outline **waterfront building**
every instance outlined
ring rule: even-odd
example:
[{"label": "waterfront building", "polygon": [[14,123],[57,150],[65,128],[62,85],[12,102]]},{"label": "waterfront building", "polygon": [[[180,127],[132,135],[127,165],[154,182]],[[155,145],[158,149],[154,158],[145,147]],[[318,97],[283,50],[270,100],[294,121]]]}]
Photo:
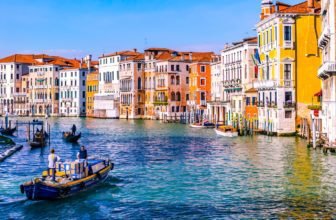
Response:
[{"label": "waterfront building", "polygon": [[120,62],[120,118],[129,119],[138,119],[143,118],[144,113],[145,109],[145,99],[144,80],[144,76],[145,58],[143,53],[138,55],[129,57],[124,60]]},{"label": "waterfront building", "polygon": [[302,119],[310,118],[310,112],[307,107],[311,104],[314,94],[320,91],[321,84],[314,73],[316,73],[321,62],[321,55],[318,46],[318,34],[320,31],[321,22],[320,15],[320,1],[314,0],[310,0],[294,5],[290,5],[279,2],[273,4],[271,0],[262,0],[260,21],[256,25],[258,36],[258,44],[260,57],[258,81],[254,83],[254,87],[258,90],[258,107],[259,129],[279,134],[290,134],[296,132],[296,127]]},{"label": "waterfront building", "polygon": [[[145,85],[144,83],[145,89],[145,108],[144,117],[148,119],[160,119],[160,110],[161,112],[160,106],[167,106],[168,102],[168,98],[167,94],[155,89],[157,88],[156,83],[157,82],[156,78],[157,72],[156,63],[160,60],[171,56],[172,50],[165,48],[149,48],[145,50]],[[167,88],[167,81],[160,80],[160,85],[157,87],[161,89]],[[169,69],[164,69],[165,73]]]},{"label": "waterfront building", "polygon": [[257,76],[258,70],[254,62],[254,58],[257,48],[257,37],[250,37],[234,43],[225,45],[225,47],[221,52],[221,70],[223,77],[223,87],[221,98],[220,100],[213,102],[209,105],[209,117],[213,122],[217,122],[229,125],[233,125],[237,126],[238,121],[242,121],[246,114],[245,110],[245,106],[256,102],[256,100],[246,96],[245,92],[253,88],[253,83]]},{"label": "waterfront building", "polygon": [[22,73],[21,80],[16,81],[16,88],[20,88],[20,92],[14,93],[13,97],[14,101],[14,115],[19,116],[28,116],[29,114],[29,95],[28,97],[29,89],[29,83],[28,78],[29,80],[29,75],[28,73],[24,73],[23,75]]},{"label": "waterfront building", "polygon": [[224,75],[222,69],[221,55],[214,55],[213,57],[212,55],[211,66],[211,101],[208,102],[207,105],[208,118],[211,122],[220,124],[224,124],[225,116],[225,110],[224,93],[224,89],[223,85],[224,79]]},{"label": "waterfront building", "polygon": [[69,59],[61,57],[54,56],[43,55],[37,58],[38,63],[34,65],[29,66],[29,104],[30,114],[34,116],[43,116],[47,115],[54,116],[59,116],[60,114],[59,110],[60,96],[59,91],[60,81],[60,77],[59,73],[64,69],[69,68],[78,68],[80,64],[80,61],[75,59]]},{"label": "waterfront building", "polygon": [[207,53],[191,53],[192,59],[191,57],[190,71],[189,78],[190,76],[189,94],[190,92],[188,103],[189,108],[191,112],[195,112],[198,114],[203,115],[205,110],[207,109],[207,102],[212,100],[211,99],[211,59],[214,54],[211,52]]},{"label": "waterfront building", "polygon": [[23,100],[25,100],[25,95],[24,95],[21,87],[22,81],[22,76],[28,73],[29,71],[28,67],[33,64],[39,62],[34,58],[38,58],[38,55],[26,54],[15,54],[10,56],[0,59],[0,114],[14,114],[18,113],[21,114],[25,114],[25,109],[23,106]]},{"label": "waterfront building", "polygon": [[99,90],[94,99],[94,111],[95,117],[102,118],[119,118],[119,107],[120,91],[119,87],[120,71],[120,62],[130,57],[139,55],[135,48],[133,51],[124,51],[116,52],[111,54],[103,55],[99,58]]},{"label": "waterfront building", "polygon": [[99,76],[98,71],[93,71],[95,72],[88,73],[87,75],[86,98],[86,116],[89,117],[94,117],[94,95],[98,93],[99,83]]},{"label": "waterfront building", "polygon": [[335,0],[321,0],[322,30],[318,42],[320,47],[322,50],[322,65],[318,71],[318,76],[322,81],[322,125],[323,129],[322,132],[327,134],[328,140],[330,144],[336,142],[336,38],[335,34],[336,30],[335,14],[336,4]]},{"label": "waterfront building", "polygon": [[167,118],[171,119],[172,118],[178,117],[185,112],[188,111],[187,104],[188,99],[189,101],[189,77],[190,65],[192,61],[192,53],[187,52],[183,52],[171,51],[170,53],[166,53],[161,55],[158,59],[156,66],[156,73],[155,77],[156,81],[155,94],[155,98],[154,102],[156,115],[161,119]]},{"label": "waterfront building", "polygon": [[59,79],[60,80],[59,91],[60,96],[59,97],[59,112],[61,116],[72,116],[77,117],[82,116],[86,116],[86,82],[87,74],[93,70],[93,66],[91,66],[91,55],[88,55],[83,59],[78,62],[75,66],[71,67],[67,67],[60,70]]}]

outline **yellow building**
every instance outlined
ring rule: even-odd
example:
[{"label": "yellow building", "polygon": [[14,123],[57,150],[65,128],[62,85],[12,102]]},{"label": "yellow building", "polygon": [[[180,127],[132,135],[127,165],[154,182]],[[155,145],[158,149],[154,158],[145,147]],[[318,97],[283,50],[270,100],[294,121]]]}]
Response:
[{"label": "yellow building", "polygon": [[86,100],[86,116],[89,117],[94,117],[94,95],[99,92],[98,91],[99,85],[98,72],[92,72],[87,75],[87,90],[86,95],[87,93]]},{"label": "yellow building", "polygon": [[316,0],[310,0],[294,5],[290,5],[279,2],[273,4],[271,0],[263,0],[262,5],[261,20],[257,23],[256,27],[258,34],[259,57],[259,72],[258,81],[254,83],[254,87],[258,90],[258,105],[259,129],[272,132],[278,134],[287,134],[295,132],[301,118],[309,118],[309,114],[308,105],[312,104],[313,95],[321,90],[321,84],[319,80],[315,75],[321,63],[321,56],[318,46],[318,35],[320,31],[321,22],[320,13],[320,1]]}]

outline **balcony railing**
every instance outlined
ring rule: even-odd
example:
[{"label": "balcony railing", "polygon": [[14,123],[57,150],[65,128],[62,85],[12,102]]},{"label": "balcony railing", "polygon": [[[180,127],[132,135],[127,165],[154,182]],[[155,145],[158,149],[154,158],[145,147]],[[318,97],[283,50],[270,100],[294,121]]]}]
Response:
[{"label": "balcony railing", "polygon": [[278,84],[276,81],[272,80],[263,80],[259,81],[256,81],[254,84],[254,88],[259,89],[267,89],[276,88]]},{"label": "balcony railing", "polygon": [[272,101],[273,102],[267,102],[267,107],[270,108],[276,108],[277,106],[277,104],[276,103]]},{"label": "balcony railing", "polygon": [[319,68],[318,73],[318,77],[325,78],[326,78],[331,75],[334,74],[336,74],[336,62],[326,62]]},{"label": "balcony railing", "polygon": [[201,100],[201,106],[207,106],[207,104],[206,100]]},{"label": "balcony railing", "polygon": [[168,98],[167,97],[161,98],[156,97],[154,100],[153,104],[156,105],[168,105]]},{"label": "balcony railing", "polygon": [[284,43],[283,47],[287,49],[294,49],[294,42],[290,41],[284,41]]},{"label": "balcony railing", "polygon": [[295,108],[296,107],[296,103],[294,102],[288,101],[283,103],[284,108]]},{"label": "balcony railing", "polygon": [[265,107],[265,103],[261,101],[257,101],[259,102],[256,102],[258,108],[259,107]]},{"label": "balcony railing", "polygon": [[320,105],[309,105],[308,108],[310,110],[322,110],[322,106]]}]

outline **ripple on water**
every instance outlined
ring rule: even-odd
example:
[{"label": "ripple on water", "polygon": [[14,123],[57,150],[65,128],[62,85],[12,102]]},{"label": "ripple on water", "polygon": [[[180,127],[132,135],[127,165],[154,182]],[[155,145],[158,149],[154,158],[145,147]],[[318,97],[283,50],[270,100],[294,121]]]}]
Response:
[{"label": "ripple on water", "polygon": [[[63,200],[50,202],[28,202],[19,192],[19,185],[40,173],[45,168],[49,148],[32,150],[27,146],[0,165],[0,213],[6,218],[20,219],[47,218],[102,219],[106,218],[125,219],[148,219],[157,218],[174,219],[185,218],[194,219],[231,217],[235,219],[242,218],[334,218],[336,203],[335,191],[336,177],[336,156],[325,156],[320,152],[307,149],[304,142],[294,138],[281,138],[260,136],[229,139],[217,137],[212,130],[194,130],[184,125],[164,124],[154,121],[129,121],[65,118],[51,119],[52,129],[52,138],[51,145],[64,160],[74,159],[81,144],[86,144],[90,154],[108,155],[115,161],[115,169],[105,183],[87,192]],[[60,132],[69,129],[74,122],[83,135],[79,145],[74,145],[63,143]],[[25,139],[25,131],[21,126],[18,141]]]}]

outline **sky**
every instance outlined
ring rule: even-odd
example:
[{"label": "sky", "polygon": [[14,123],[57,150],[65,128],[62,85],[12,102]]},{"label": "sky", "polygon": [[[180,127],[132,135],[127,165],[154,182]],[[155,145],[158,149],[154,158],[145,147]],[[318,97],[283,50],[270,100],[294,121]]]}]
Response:
[{"label": "sky", "polygon": [[[103,54],[136,48],[140,51],[150,47],[163,47],[183,51],[212,51],[218,53],[226,43],[238,41],[243,38],[256,35],[254,28],[259,18],[261,0],[0,0],[0,56],[2,57],[16,53],[46,53],[52,55],[61,55],[69,58],[80,57],[90,54],[95,58]],[[300,0],[284,0],[284,2],[291,4],[300,2]]]}]

